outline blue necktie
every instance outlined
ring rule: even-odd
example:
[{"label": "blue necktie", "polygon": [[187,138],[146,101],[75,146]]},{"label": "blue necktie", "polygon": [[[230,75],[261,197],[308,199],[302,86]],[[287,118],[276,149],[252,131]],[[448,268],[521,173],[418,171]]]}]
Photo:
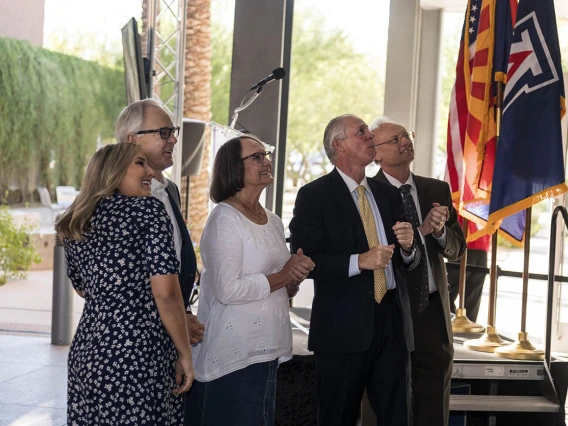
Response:
[{"label": "blue necktie", "polygon": [[[419,313],[423,312],[429,304],[429,292],[428,273],[425,247],[423,244],[422,249],[422,256],[420,262],[421,274],[421,278],[420,282],[415,283],[414,289],[419,295],[417,312]],[[399,187],[399,190],[402,196],[403,206],[403,214],[404,218],[407,222],[411,223],[414,228],[418,228],[420,224],[415,204],[410,192],[411,186],[406,184]]]}]

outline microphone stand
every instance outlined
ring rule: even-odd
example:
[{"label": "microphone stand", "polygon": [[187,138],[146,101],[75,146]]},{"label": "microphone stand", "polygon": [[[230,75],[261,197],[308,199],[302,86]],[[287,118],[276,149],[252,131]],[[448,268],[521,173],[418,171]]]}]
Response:
[{"label": "microphone stand", "polygon": [[261,93],[264,86],[262,85],[257,88],[257,89],[251,98],[243,105],[244,98],[246,94],[243,96],[243,100],[241,101],[241,105],[235,109],[233,114],[231,123],[229,127],[230,128],[234,130],[235,130],[235,124],[236,124],[239,112],[243,111],[245,109],[251,105]]}]

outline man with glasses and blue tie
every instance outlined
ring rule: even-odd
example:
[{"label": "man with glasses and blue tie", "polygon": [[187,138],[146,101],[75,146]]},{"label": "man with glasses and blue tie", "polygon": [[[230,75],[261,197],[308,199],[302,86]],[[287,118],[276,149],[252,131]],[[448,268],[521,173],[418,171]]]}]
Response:
[{"label": "man with glasses and blue tie", "polygon": [[154,99],[146,99],[129,104],[120,114],[115,129],[115,136],[118,142],[135,144],[145,153],[149,164],[156,174],[151,183],[152,195],[164,203],[172,223],[175,249],[180,265],[179,281],[187,312],[187,324],[191,345],[203,341],[204,325],[199,323],[196,316],[192,314],[189,305],[189,300],[196,274],[197,264],[192,242],[180,209],[180,194],[176,184],[164,176],[163,171],[173,165],[173,154],[180,128],[174,125],[168,112],[162,107],[160,102]]},{"label": "man with glasses and blue tie", "polygon": [[449,402],[453,356],[453,341],[447,276],[444,257],[452,261],[460,259],[466,248],[465,239],[452,204],[450,189],[446,182],[414,175],[410,171],[410,165],[414,158],[414,132],[409,132],[402,126],[381,116],[369,126],[375,137],[375,163],[382,167],[373,179],[379,182],[389,183],[400,190],[403,202],[404,219],[412,224],[415,231],[415,239],[425,250],[419,267],[407,273],[406,277],[414,330],[415,349],[411,357],[413,412],[413,425],[446,426],[449,420]]}]

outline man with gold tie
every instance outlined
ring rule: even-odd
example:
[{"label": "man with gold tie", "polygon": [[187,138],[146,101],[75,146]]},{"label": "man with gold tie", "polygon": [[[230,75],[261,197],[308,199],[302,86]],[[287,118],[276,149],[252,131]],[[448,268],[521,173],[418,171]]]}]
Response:
[{"label": "man with gold tie", "polygon": [[372,180],[390,184],[402,194],[404,218],[414,225],[416,242],[424,248],[421,265],[406,276],[414,329],[415,349],[411,356],[413,417],[413,426],[447,426],[449,418],[449,404],[453,355],[453,339],[450,319],[449,292],[444,258],[453,261],[460,259],[466,248],[465,238],[452,205],[450,189],[447,183],[439,180],[415,175],[410,172],[410,164],[414,159],[413,134],[400,125],[382,117],[372,122],[371,129],[374,135],[376,151],[375,162],[382,168]]},{"label": "man with gold tie", "polygon": [[421,253],[414,242],[412,225],[402,221],[402,204],[400,194],[390,185],[365,178],[365,167],[373,161],[375,153],[373,135],[361,118],[351,115],[342,115],[331,120],[324,133],[324,148],[335,169],[330,173],[302,187],[298,193],[290,227],[293,251],[301,248],[314,261],[315,267],[309,276],[314,279],[315,290],[312,310],[308,348],[315,353],[318,408],[318,425],[356,425],[362,396],[365,389],[380,425],[408,425],[407,378],[407,353],[414,348],[408,295],[404,282],[405,270],[419,266]]}]

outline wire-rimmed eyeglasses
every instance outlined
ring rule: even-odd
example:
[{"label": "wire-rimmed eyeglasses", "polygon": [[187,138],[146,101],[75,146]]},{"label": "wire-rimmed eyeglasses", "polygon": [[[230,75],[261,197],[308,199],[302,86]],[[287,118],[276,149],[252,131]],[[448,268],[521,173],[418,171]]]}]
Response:
[{"label": "wire-rimmed eyeglasses", "polygon": [[390,145],[399,144],[402,140],[403,137],[411,142],[415,141],[415,134],[412,130],[411,132],[407,132],[401,133],[402,134],[396,136],[391,139],[384,142],[378,143],[374,145],[375,147],[386,144]]},{"label": "wire-rimmed eyeglasses", "polygon": [[141,130],[136,133],[137,134],[159,133],[161,138],[165,140],[170,139],[172,132],[175,138],[179,135],[180,128],[181,127],[177,126],[175,127],[163,127],[158,129],[146,130]]},{"label": "wire-rimmed eyeglasses", "polygon": [[271,151],[267,151],[263,152],[256,152],[240,159],[243,161],[251,157],[253,161],[257,163],[263,163],[265,158],[268,158],[270,161],[270,157],[272,153]]}]

